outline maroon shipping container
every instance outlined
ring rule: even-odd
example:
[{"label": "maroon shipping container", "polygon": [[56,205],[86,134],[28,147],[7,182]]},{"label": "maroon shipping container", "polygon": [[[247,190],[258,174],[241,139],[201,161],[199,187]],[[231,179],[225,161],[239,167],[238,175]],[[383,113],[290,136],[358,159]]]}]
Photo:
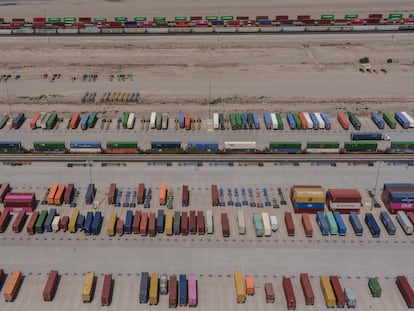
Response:
[{"label": "maroon shipping container", "polygon": [[219,204],[219,197],[217,185],[213,185],[211,186],[212,202],[212,206],[218,206]]},{"label": "maroon shipping container", "polygon": [[26,220],[26,212],[24,211],[19,211],[14,222],[12,226],[12,228],[15,233],[19,233],[22,229]]},{"label": "maroon shipping container", "polygon": [[92,21],[91,17],[79,17],[78,20],[78,22],[87,23],[91,23]]},{"label": "maroon shipping container", "polygon": [[339,202],[354,203],[361,202],[361,195],[358,189],[328,189],[328,198],[333,202]]},{"label": "maroon shipping container", "polygon": [[285,212],[285,222],[288,235],[289,236],[294,236],[295,232],[294,224],[293,219],[292,213],[290,212]]},{"label": "maroon shipping container", "polygon": [[309,15],[298,15],[297,18],[298,21],[309,20],[311,19],[311,16]]},{"label": "maroon shipping container", "polygon": [[265,20],[269,19],[269,16],[256,16],[256,20]]},{"label": "maroon shipping container", "polygon": [[4,270],[2,269],[0,269],[0,284],[3,284],[4,272]]},{"label": "maroon shipping container", "polygon": [[323,26],[328,26],[332,25],[332,20],[318,20],[317,24]]},{"label": "maroon shipping container", "polygon": [[336,299],[336,303],[338,308],[344,308],[345,306],[345,297],[338,277],[336,276],[330,276],[330,282],[334,292]]},{"label": "maroon shipping container", "polygon": [[148,232],[149,236],[155,236],[156,234],[156,217],[155,213],[150,213],[149,217],[148,228]]},{"label": "maroon shipping container", "polygon": [[300,276],[300,282],[302,287],[306,305],[314,305],[315,296],[311,285],[309,277],[307,273],[301,273]]},{"label": "maroon shipping container", "polygon": [[196,215],[195,211],[190,211],[189,220],[189,233],[192,234],[196,234],[197,232],[196,219]]},{"label": "maroon shipping container", "polygon": [[142,212],[140,224],[140,234],[143,235],[147,235],[148,221],[148,213],[146,212]]},{"label": "maroon shipping container", "polygon": [[277,14],[276,19],[277,22],[285,20],[289,20],[289,16],[287,15],[278,15]]},{"label": "maroon shipping container", "polygon": [[414,308],[414,293],[412,288],[408,282],[407,278],[404,276],[397,276],[396,280],[396,284],[400,291],[409,309],[410,308]]},{"label": "maroon shipping container", "polygon": [[132,230],[133,233],[135,234],[139,234],[140,225],[141,217],[141,213],[140,211],[136,211],[133,219]]},{"label": "maroon shipping container", "polygon": [[295,310],[296,308],[296,301],[294,291],[291,283],[291,279],[287,277],[283,277],[283,278],[282,282],[286,300],[288,310]]},{"label": "maroon shipping container", "polygon": [[9,183],[3,183],[0,188],[0,203],[3,203],[3,201],[10,188]]},{"label": "maroon shipping container", "polygon": [[104,279],[101,296],[101,305],[104,306],[109,306],[111,302],[112,286],[112,274],[106,274],[104,277]]},{"label": "maroon shipping container", "polygon": [[198,234],[202,235],[205,234],[205,222],[204,215],[202,211],[198,211],[197,214],[197,222]]},{"label": "maroon shipping container", "polygon": [[50,273],[43,291],[43,297],[44,301],[52,301],[56,293],[57,288],[59,280],[59,276],[58,271],[54,270],[53,269]]},{"label": "maroon shipping container", "polygon": [[121,236],[123,235],[124,231],[124,221],[122,219],[118,219],[116,225],[116,233],[120,235]]},{"label": "maroon shipping container", "polygon": [[35,211],[31,216],[31,217],[28,224],[26,228],[28,233],[30,234],[34,234],[35,232],[35,224],[39,215],[39,211]]},{"label": "maroon shipping container", "polygon": [[178,303],[177,300],[178,300],[177,279],[176,275],[171,275],[169,279],[168,289],[169,295],[169,308],[176,308]]},{"label": "maroon shipping container", "polygon": [[145,195],[145,187],[144,183],[139,183],[138,187],[137,204],[142,204],[144,203]]},{"label": "maroon shipping container", "polygon": [[275,296],[274,292],[273,285],[272,283],[265,283],[265,288],[266,302],[269,303],[274,303],[275,301]]},{"label": "maroon shipping container", "polygon": [[190,21],[202,20],[204,18],[201,16],[190,16]]},{"label": "maroon shipping container", "polygon": [[188,185],[183,185],[182,190],[182,207],[188,207],[189,203],[189,194]]},{"label": "maroon shipping container", "polygon": [[69,216],[63,216],[61,219],[59,227],[61,231],[66,232],[68,229],[69,220]]},{"label": "maroon shipping container", "polygon": [[238,16],[237,15],[236,20],[248,20],[249,18],[249,16]]},{"label": "maroon shipping container", "polygon": [[228,237],[230,236],[230,232],[228,216],[227,213],[222,213],[221,216],[221,221],[223,237]]},{"label": "maroon shipping container", "polygon": [[115,204],[117,188],[116,189],[116,185],[115,183],[111,183],[110,186],[108,194],[108,204]]},{"label": "maroon shipping container", "polygon": [[307,213],[303,213],[302,216],[302,222],[304,229],[306,238],[307,237],[312,237],[313,235],[313,229],[310,221],[309,214]]},{"label": "maroon shipping container", "polygon": [[182,212],[181,219],[181,234],[183,235],[187,235],[189,234],[188,217],[188,213],[186,212]]},{"label": "maroon shipping container", "polygon": [[373,14],[369,14],[368,18],[372,18],[381,19],[383,18],[383,14],[379,14],[375,13]]},{"label": "maroon shipping container", "polygon": [[66,190],[64,194],[64,203],[66,204],[70,204],[74,193],[74,185],[73,183],[69,183],[66,188]]},{"label": "maroon shipping container", "polygon": [[0,233],[5,231],[6,230],[11,217],[10,214],[9,210],[3,210],[3,213],[1,213],[0,218]]}]

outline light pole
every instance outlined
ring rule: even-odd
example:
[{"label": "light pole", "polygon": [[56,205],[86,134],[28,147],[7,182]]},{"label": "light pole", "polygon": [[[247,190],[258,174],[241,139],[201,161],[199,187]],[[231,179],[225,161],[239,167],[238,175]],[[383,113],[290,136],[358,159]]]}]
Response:
[{"label": "light pole", "polygon": [[379,162],[376,178],[374,190],[373,196],[371,202],[371,210],[372,212],[373,205],[376,200],[376,193],[379,179],[380,171],[383,161],[379,161]]},{"label": "light pole", "polygon": [[10,118],[13,118],[12,104],[10,100],[9,92],[8,87],[8,80],[6,80],[5,83],[7,98],[9,106],[10,116]]},{"label": "light pole", "polygon": [[93,161],[91,160],[87,160],[86,162],[86,166],[87,165],[89,166],[89,170],[90,184],[94,183],[93,182],[92,177],[92,171]]}]

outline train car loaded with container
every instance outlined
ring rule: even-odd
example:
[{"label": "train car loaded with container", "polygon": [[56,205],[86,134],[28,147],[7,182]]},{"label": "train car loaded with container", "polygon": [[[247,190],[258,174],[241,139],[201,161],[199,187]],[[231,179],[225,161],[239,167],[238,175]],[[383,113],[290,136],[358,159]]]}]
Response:
[{"label": "train car loaded with container", "polygon": [[20,141],[1,141],[0,144],[0,152],[3,153],[14,153],[21,152],[22,150],[22,146]]},{"label": "train car loaded with container", "polygon": [[199,142],[189,141],[187,144],[187,152],[192,153],[198,152],[203,153],[218,152],[219,150],[219,142],[212,141],[210,142]]},{"label": "train car loaded with container", "polygon": [[101,153],[102,151],[101,142],[97,141],[71,141],[69,145],[69,151],[72,153]]},{"label": "train car loaded with container", "polygon": [[301,142],[292,142],[286,141],[288,142],[269,142],[269,148],[270,152],[285,153],[292,153],[290,154],[300,153],[302,150]]},{"label": "train car loaded with container", "polygon": [[153,141],[152,143],[151,141],[151,151],[156,153],[167,152],[180,152],[182,151],[181,142],[175,141],[166,142],[162,142],[158,141],[158,142]]}]

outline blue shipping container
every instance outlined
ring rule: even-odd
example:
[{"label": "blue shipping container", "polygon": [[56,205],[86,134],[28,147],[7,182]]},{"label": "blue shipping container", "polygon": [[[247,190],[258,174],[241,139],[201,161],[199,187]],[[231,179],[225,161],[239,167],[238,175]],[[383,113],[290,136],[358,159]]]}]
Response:
[{"label": "blue shipping container", "polygon": [[414,188],[414,184],[412,183],[384,183],[384,191],[388,189],[389,188]]},{"label": "blue shipping container", "polygon": [[183,112],[179,112],[179,124],[180,128],[184,128],[185,126],[185,113]]},{"label": "blue shipping container", "polygon": [[273,126],[272,125],[270,114],[268,112],[264,112],[263,115],[264,120],[266,128],[269,129]]},{"label": "blue shipping container", "polygon": [[295,208],[302,209],[300,208],[307,209],[305,208],[320,209],[324,210],[324,203],[314,203],[296,202],[295,204]]},{"label": "blue shipping container", "polygon": [[188,297],[188,290],[187,279],[185,274],[180,274],[179,277],[179,305],[181,306],[185,306],[187,305]]},{"label": "blue shipping container", "polygon": [[187,145],[189,150],[193,149],[204,150],[218,150],[219,146],[219,143],[217,142],[197,142],[189,141]]},{"label": "blue shipping container", "polygon": [[82,117],[81,122],[81,128],[84,130],[86,130],[88,126],[87,125],[88,120],[89,118],[89,114],[86,114]]},{"label": "blue shipping container", "polygon": [[380,214],[380,219],[387,231],[389,235],[395,235],[396,233],[396,227],[390,217],[388,213],[384,211],[383,210]]},{"label": "blue shipping container", "polygon": [[91,227],[93,219],[93,212],[89,211],[91,212],[87,212],[85,220],[83,227],[83,230],[85,234],[90,235],[91,231]]},{"label": "blue shipping container", "polygon": [[245,113],[241,113],[241,117],[243,129],[248,129],[248,125],[247,114]]},{"label": "blue shipping container", "polygon": [[77,141],[73,141],[71,142],[70,143],[70,148],[79,149],[83,148],[88,149],[96,149],[101,148],[101,142],[97,141],[83,141],[85,142]]},{"label": "blue shipping container", "polygon": [[334,213],[333,211],[333,215],[337,224],[338,228],[338,234],[341,236],[345,236],[346,234],[346,227],[344,222],[340,213],[335,211]]},{"label": "blue shipping container", "polygon": [[165,220],[164,211],[162,210],[158,210],[157,216],[156,227],[157,233],[163,233],[164,231],[164,226]]},{"label": "blue shipping container", "polygon": [[359,236],[363,234],[363,227],[361,221],[360,222],[358,215],[355,213],[357,212],[350,212],[349,216],[349,220],[354,231],[357,236]]},{"label": "blue shipping container", "polygon": [[379,238],[380,234],[380,229],[374,217],[371,213],[366,213],[365,216],[365,222],[367,225],[371,233],[374,238]]},{"label": "blue shipping container", "polygon": [[85,221],[85,216],[80,214],[79,213],[76,223],[76,230],[81,230],[83,229],[84,219]]},{"label": "blue shipping container", "polygon": [[321,113],[321,116],[325,124],[325,129],[330,130],[331,128],[331,123],[328,117],[325,113]]},{"label": "blue shipping container", "polygon": [[256,21],[260,24],[258,25],[270,25],[272,24],[272,20],[268,19],[260,19]]},{"label": "blue shipping container", "polygon": [[147,303],[148,302],[149,290],[149,273],[147,272],[142,272],[141,274],[141,278],[139,295],[139,299],[141,304],[143,303]]},{"label": "blue shipping container", "polygon": [[12,149],[10,148],[17,149],[21,149],[21,142],[19,141],[1,141],[0,144],[0,149]]},{"label": "blue shipping container", "polygon": [[321,231],[321,234],[324,236],[328,236],[329,234],[329,227],[325,217],[324,213],[320,211],[319,210],[316,214],[316,220],[318,224]]},{"label": "blue shipping container", "polygon": [[315,114],[316,113],[311,112],[313,113],[310,113],[310,117],[312,121],[313,125],[313,129],[318,130],[319,128],[319,123],[317,118]]},{"label": "blue shipping container", "polygon": [[94,200],[95,196],[95,188],[94,184],[89,184],[88,187],[87,192],[85,196],[85,200],[86,204],[92,204]]},{"label": "blue shipping container", "polygon": [[255,111],[253,114],[253,118],[255,129],[260,129],[260,123],[258,115]]},{"label": "blue shipping container", "polygon": [[132,232],[133,213],[131,210],[128,210],[126,214],[126,217],[124,225],[124,233],[127,234],[131,234]]},{"label": "blue shipping container", "polygon": [[154,149],[180,149],[181,147],[181,142],[173,141],[171,142],[151,142],[151,148]]},{"label": "blue shipping container", "polygon": [[288,112],[287,115],[287,121],[289,125],[290,129],[296,129],[296,123],[295,121],[292,113]]},{"label": "blue shipping container", "polygon": [[394,118],[395,116],[396,121],[405,129],[409,128],[409,122],[404,115],[400,112],[396,112]]},{"label": "blue shipping container", "polygon": [[57,214],[56,209],[53,208],[49,210],[48,215],[45,221],[44,226],[46,232],[52,232],[52,225],[53,219],[56,215]]},{"label": "blue shipping container", "polygon": [[97,235],[101,232],[100,231],[102,220],[102,215],[100,211],[96,211],[94,216],[91,228],[91,232],[93,235]]},{"label": "blue shipping container", "polygon": [[379,114],[375,112],[371,112],[371,118],[375,124],[376,124],[379,129],[384,129],[385,125],[385,123],[383,119]]},{"label": "blue shipping container", "polygon": [[25,118],[25,117],[24,113],[20,112],[22,113],[18,113],[18,115],[13,119],[12,124],[12,128],[17,129],[19,129],[23,122],[24,122]]},{"label": "blue shipping container", "polygon": [[414,192],[400,192],[392,191],[389,193],[388,202],[399,203],[410,203],[414,202]]}]

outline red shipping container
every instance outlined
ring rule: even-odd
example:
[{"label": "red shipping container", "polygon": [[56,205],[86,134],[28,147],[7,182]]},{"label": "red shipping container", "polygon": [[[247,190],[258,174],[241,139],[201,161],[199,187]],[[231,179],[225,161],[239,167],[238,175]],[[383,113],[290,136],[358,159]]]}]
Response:
[{"label": "red shipping container", "polygon": [[196,215],[195,211],[190,211],[189,220],[189,233],[192,234],[196,234],[197,232],[196,219]]},{"label": "red shipping container", "polygon": [[240,25],[240,21],[236,20],[230,20],[232,21],[227,21],[226,24],[227,26],[234,27],[239,27]]},{"label": "red shipping container", "polygon": [[142,212],[140,224],[140,234],[143,235],[147,235],[148,219],[148,213],[146,212]]},{"label": "red shipping container", "polygon": [[309,15],[298,15],[297,18],[298,21],[309,20],[311,19],[311,16]]},{"label": "red shipping container", "polygon": [[407,278],[404,276],[397,276],[396,280],[396,284],[400,291],[409,309],[410,308],[414,308],[414,293],[412,288],[408,282]]},{"label": "red shipping container", "polygon": [[59,226],[60,230],[64,232],[66,232],[68,229],[69,220],[69,216],[63,216],[61,219]]},{"label": "red shipping container", "polygon": [[339,202],[356,203],[361,202],[362,198],[360,193],[358,189],[328,189],[328,199],[333,202]]},{"label": "red shipping container", "polygon": [[296,308],[296,301],[294,291],[291,283],[291,279],[287,277],[283,277],[283,278],[282,282],[286,300],[288,310],[295,310]]},{"label": "red shipping container", "polygon": [[265,289],[266,303],[274,303],[275,301],[275,296],[274,292],[273,285],[272,283],[265,283]]},{"label": "red shipping container", "polygon": [[87,23],[91,23],[92,21],[91,17],[79,17],[78,20],[78,22]]},{"label": "red shipping container", "polygon": [[201,20],[204,18],[201,16],[191,16],[190,19],[192,21]]},{"label": "red shipping container", "polygon": [[116,225],[116,233],[120,235],[121,237],[124,233],[124,221],[122,219],[118,219]]},{"label": "red shipping container", "polygon": [[55,295],[59,281],[59,276],[58,271],[54,270],[50,271],[48,278],[43,291],[43,297],[44,301],[52,301]]},{"label": "red shipping container", "polygon": [[187,235],[189,234],[188,221],[188,213],[186,212],[182,212],[181,219],[181,234],[183,235]]},{"label": "red shipping container", "polygon": [[237,16],[236,19],[239,20],[248,20],[249,18],[249,16]]},{"label": "red shipping container", "polygon": [[133,219],[132,230],[133,233],[135,234],[139,234],[140,225],[141,217],[141,213],[140,211],[136,211]]},{"label": "red shipping container", "polygon": [[66,188],[66,190],[64,196],[64,200],[63,200],[65,204],[70,204],[73,197],[74,191],[74,185],[73,183],[69,183]]},{"label": "red shipping container", "polygon": [[10,188],[9,183],[3,183],[0,188],[0,203],[3,203],[4,201],[4,199],[8,192]]},{"label": "red shipping container", "polygon": [[302,216],[302,222],[304,229],[306,238],[307,237],[312,237],[313,235],[313,229],[310,221],[309,214],[307,213],[303,213]]},{"label": "red shipping container", "polygon": [[104,306],[109,306],[111,302],[112,290],[112,274],[106,274],[104,277],[104,279],[101,296],[101,305]]},{"label": "red shipping container", "polygon": [[138,187],[137,204],[142,204],[144,203],[145,195],[145,187],[144,183],[139,183]]},{"label": "red shipping container", "polygon": [[230,232],[228,216],[227,213],[222,213],[221,215],[221,219],[222,231],[223,237],[228,237],[230,236]]},{"label": "red shipping container", "polygon": [[306,273],[301,273],[300,276],[300,281],[303,291],[305,299],[305,304],[308,305],[313,305],[315,297],[313,291],[308,274]]},{"label": "red shipping container", "polygon": [[246,26],[256,26],[256,20],[243,20],[243,25]]},{"label": "red shipping container", "polygon": [[81,119],[80,114],[79,112],[75,112],[70,121],[70,125],[71,129],[76,129],[78,126]]},{"label": "red shipping container", "polygon": [[294,236],[295,232],[294,224],[293,219],[292,213],[290,212],[285,212],[285,222],[287,230],[288,236]]},{"label": "red shipping container", "polygon": [[12,226],[13,232],[18,233],[22,230],[23,227],[26,220],[26,212],[24,211],[19,211],[14,222]]},{"label": "red shipping container", "polygon": [[184,207],[188,207],[189,203],[189,194],[188,185],[183,185],[182,190],[182,206]]},{"label": "red shipping container", "polygon": [[156,234],[156,217],[155,213],[150,213],[149,217],[148,228],[148,232],[149,236],[155,236]]},{"label": "red shipping container", "polygon": [[35,232],[35,224],[39,215],[39,211],[35,211],[31,216],[29,221],[27,227],[26,226],[27,233],[32,234],[36,233]]},{"label": "red shipping container", "polygon": [[219,204],[219,198],[217,185],[211,185],[212,204],[212,206],[218,206]]},{"label": "red shipping container", "polygon": [[269,16],[263,16],[265,15],[261,16],[256,16],[256,21],[259,20],[265,20],[269,19]]},{"label": "red shipping container", "polygon": [[6,231],[8,225],[11,217],[10,214],[9,210],[3,210],[3,213],[1,213],[0,218],[0,233]]},{"label": "red shipping container", "polygon": [[338,277],[336,276],[330,276],[330,282],[332,286],[336,299],[336,303],[338,308],[344,308],[345,306],[345,297]]},{"label": "red shipping container", "polygon": [[317,24],[321,26],[328,26],[332,25],[332,20],[318,20]]},{"label": "red shipping container", "polygon": [[108,194],[108,204],[115,204],[117,188],[116,189],[116,185],[115,183],[111,183],[110,186]]},{"label": "red shipping container", "polygon": [[197,214],[197,222],[198,234],[203,235],[205,234],[205,222],[204,215],[202,211],[198,211]]},{"label": "red shipping container", "polygon": [[33,19],[33,23],[40,22],[46,23],[46,17],[34,17]]},{"label": "red shipping container", "polygon": [[189,113],[185,113],[185,128],[186,130],[190,130],[191,128],[191,118]]},{"label": "red shipping container", "polygon": [[307,129],[307,121],[303,113],[301,111],[300,113],[299,111],[298,116],[301,122],[301,128],[303,129]]},{"label": "red shipping container", "polygon": [[288,20],[289,18],[289,16],[287,15],[277,15],[276,17],[276,21],[279,22],[279,21]]},{"label": "red shipping container", "polygon": [[343,129],[348,130],[349,128],[349,121],[345,115],[341,112],[340,111],[337,115],[337,119],[340,124],[341,125]]},{"label": "red shipping container", "polygon": [[30,128],[32,129],[36,129],[37,127],[36,122],[37,124],[38,119],[39,119],[41,114],[40,113],[36,113],[34,117],[32,119],[30,123]]},{"label": "red shipping container", "polygon": [[383,14],[379,14],[375,13],[373,14],[369,14],[368,18],[372,18],[381,19],[383,18]]},{"label": "red shipping container", "polygon": [[169,279],[168,287],[169,299],[169,308],[176,308],[178,303],[178,300],[177,279],[176,275],[171,275]]}]

